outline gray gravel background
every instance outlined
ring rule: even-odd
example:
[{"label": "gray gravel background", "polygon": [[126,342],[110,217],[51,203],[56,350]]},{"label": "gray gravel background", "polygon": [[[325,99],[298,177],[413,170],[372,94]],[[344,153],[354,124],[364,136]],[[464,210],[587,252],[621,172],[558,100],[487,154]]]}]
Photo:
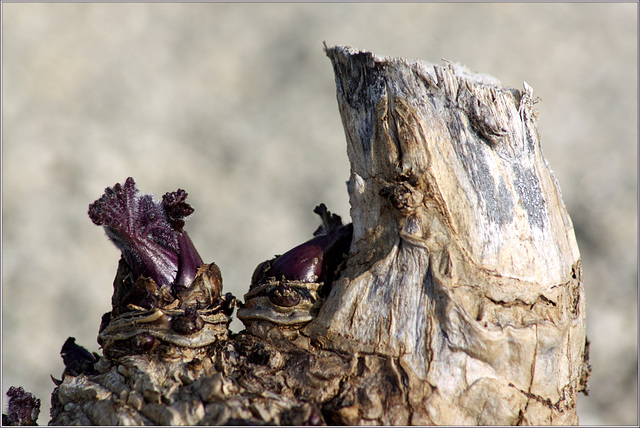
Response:
[{"label": "gray gravel background", "polygon": [[539,126],[543,150],[563,189],[564,200],[573,219],[583,259],[593,371],[590,396],[580,398],[579,409],[582,424],[638,424],[637,123],[637,4],[3,4],[2,122],[2,396],[11,385],[21,385],[43,399],[40,425],[49,421],[50,373],[59,378],[63,368],[59,350],[68,335],[92,351],[98,351],[96,337],[101,315],[110,309],[111,286],[119,254],[87,216],[87,206],[101,195],[104,188],[133,175],[142,190],[160,196],[179,187],[186,189],[196,212],[186,227],[205,261],[214,261],[222,268],[225,290],[242,297],[255,265],[309,238],[318,223],[311,209],[321,201],[348,220],[349,209],[345,183],[349,174],[344,135],[336,103],[333,72],[321,43],[349,45],[383,55],[438,62],[442,57],[496,77],[509,86],[521,88],[524,79],[541,99]]}]

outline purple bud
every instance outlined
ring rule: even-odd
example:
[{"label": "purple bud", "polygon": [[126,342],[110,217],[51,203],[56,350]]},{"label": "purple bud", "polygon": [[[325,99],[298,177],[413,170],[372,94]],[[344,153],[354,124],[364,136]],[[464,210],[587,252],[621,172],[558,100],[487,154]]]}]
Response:
[{"label": "purple bud", "polygon": [[281,284],[267,294],[268,299],[274,304],[281,307],[293,307],[299,304],[301,300],[301,296],[294,290],[286,284]]},{"label": "purple bud", "polygon": [[137,335],[132,339],[132,343],[133,349],[140,353],[150,352],[157,344],[157,341],[154,336],[148,333],[142,333]]},{"label": "purple bud", "polygon": [[185,218],[194,211],[185,201],[187,193],[181,189],[164,195],[162,203],[156,202],[151,195],[139,193],[133,178],[128,177],[124,185],[117,184],[112,188],[107,188],[102,197],[89,206],[89,216],[96,225],[103,226],[109,238],[121,251],[136,279],[141,275],[153,279],[159,286],[170,284],[188,285],[195,275],[197,269],[203,262],[189,237],[183,229]]},{"label": "purple bud", "polygon": [[306,282],[329,282],[333,279],[334,273],[349,251],[353,229],[351,224],[344,226],[339,216],[330,213],[322,203],[314,211],[320,215],[324,223],[316,232],[316,237],[292,249],[275,259],[267,269],[260,274],[263,278],[272,277],[279,279],[296,280]]}]

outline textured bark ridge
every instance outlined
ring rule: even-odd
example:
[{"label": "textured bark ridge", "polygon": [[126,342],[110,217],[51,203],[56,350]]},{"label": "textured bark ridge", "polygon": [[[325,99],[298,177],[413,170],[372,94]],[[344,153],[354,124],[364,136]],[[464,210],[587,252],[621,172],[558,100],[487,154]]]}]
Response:
[{"label": "textured bark ridge", "polygon": [[[259,298],[279,317],[247,317],[248,330],[195,349],[166,343],[149,352],[101,357],[93,371],[66,376],[53,393],[52,424],[246,424],[375,424],[454,425],[577,424],[576,395],[586,389],[589,370],[585,336],[585,303],[580,256],[572,227],[558,185],[541,151],[534,120],[532,89],[525,83],[523,91],[505,88],[492,77],[474,74],[455,64],[438,65],[387,58],[343,47],[325,48],[335,70],[338,103],[344,126],[351,169],[349,187],[353,233],[349,255],[331,284],[294,282],[271,278],[266,285],[252,284],[254,292],[273,289]],[[296,309],[303,295],[304,322],[284,324],[278,320]]]}]

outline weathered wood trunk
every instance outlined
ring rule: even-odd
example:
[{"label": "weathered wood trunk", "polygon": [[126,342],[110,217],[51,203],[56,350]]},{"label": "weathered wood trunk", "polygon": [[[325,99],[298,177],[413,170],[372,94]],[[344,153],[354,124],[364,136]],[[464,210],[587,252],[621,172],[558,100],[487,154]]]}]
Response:
[{"label": "weathered wood trunk", "polygon": [[313,289],[312,321],[287,325],[277,322],[290,312],[280,312],[276,321],[243,318],[249,330],[196,350],[147,353],[101,358],[94,374],[67,375],[53,394],[52,423],[224,424],[245,423],[306,424],[577,424],[576,394],[585,388],[589,369],[585,354],[585,304],[580,257],[571,221],[561,198],[560,189],[542,154],[534,120],[532,90],[525,84],[524,92],[506,88],[491,77],[476,75],[452,63],[443,66],[386,58],[342,47],[326,48],[335,70],[339,106],[344,125],[351,168],[349,188],[353,234],[349,255],[322,306],[317,304],[317,287]]},{"label": "weathered wood trunk", "polygon": [[354,235],[349,262],[316,319],[305,330],[328,348],[349,352],[366,352],[396,357],[408,383],[408,401],[424,419],[411,422],[450,424],[577,423],[575,402],[581,376],[585,338],[585,305],[579,252],[570,218],[563,203],[557,182],[543,157],[534,121],[532,91],[525,83],[525,92],[505,88],[495,81],[450,64],[444,67],[393,59],[381,59],[367,53],[336,47],[327,51],[333,63],[351,167],[350,190]]}]

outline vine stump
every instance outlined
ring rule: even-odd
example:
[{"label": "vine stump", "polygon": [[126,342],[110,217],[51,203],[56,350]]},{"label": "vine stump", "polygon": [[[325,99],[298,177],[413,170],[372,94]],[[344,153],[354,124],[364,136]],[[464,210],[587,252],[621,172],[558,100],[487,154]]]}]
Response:
[{"label": "vine stump", "polygon": [[[52,396],[52,424],[254,424],[517,425],[577,424],[576,395],[586,389],[589,369],[585,335],[585,304],[580,256],[571,220],[562,201],[560,189],[541,151],[539,137],[536,130],[533,91],[525,82],[523,91],[504,87],[494,78],[469,72],[466,68],[448,62],[444,66],[376,56],[370,53],[339,46],[325,49],[335,71],[338,104],[345,131],[352,172],[347,185],[351,204],[350,249],[345,261],[329,276],[333,283],[274,282],[254,287],[247,297],[255,300],[240,313],[248,329],[237,334],[221,334],[215,343],[181,340],[174,332],[171,343],[105,356],[78,371],[67,370]],[[298,318],[290,317],[303,294],[305,305]],[[275,296],[277,309],[257,307]]]}]

